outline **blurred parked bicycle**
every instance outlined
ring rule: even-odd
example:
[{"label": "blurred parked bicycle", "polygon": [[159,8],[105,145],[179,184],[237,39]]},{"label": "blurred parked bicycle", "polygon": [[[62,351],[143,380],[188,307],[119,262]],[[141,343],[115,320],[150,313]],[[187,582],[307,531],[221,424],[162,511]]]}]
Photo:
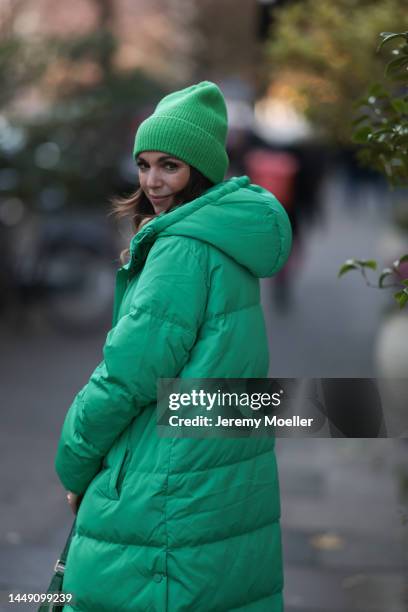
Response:
[{"label": "blurred parked bicycle", "polygon": [[118,252],[110,227],[106,219],[79,213],[68,216],[62,211],[53,212],[31,211],[18,199],[10,199],[0,203],[0,308],[18,329],[27,325],[30,313],[34,306],[40,305],[40,310],[45,319],[59,330],[66,332],[89,333],[109,326],[113,295],[113,277],[117,264],[116,260]]}]

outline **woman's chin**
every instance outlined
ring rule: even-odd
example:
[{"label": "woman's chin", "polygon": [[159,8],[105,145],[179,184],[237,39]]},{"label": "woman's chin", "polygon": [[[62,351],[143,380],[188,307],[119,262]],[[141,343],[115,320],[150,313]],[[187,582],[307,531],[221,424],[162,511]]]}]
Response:
[{"label": "woman's chin", "polygon": [[150,199],[150,201],[154,210],[155,214],[158,214],[167,210],[173,206],[173,203],[174,199],[171,195],[170,197],[161,199],[162,200],[156,200]]}]

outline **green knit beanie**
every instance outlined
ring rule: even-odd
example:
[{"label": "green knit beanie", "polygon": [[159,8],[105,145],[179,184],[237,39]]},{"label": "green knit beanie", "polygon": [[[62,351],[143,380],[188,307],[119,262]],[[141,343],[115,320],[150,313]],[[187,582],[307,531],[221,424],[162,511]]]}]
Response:
[{"label": "green knit beanie", "polygon": [[223,94],[216,84],[208,81],[203,81],[179,91],[174,92],[164,97],[158,104],[153,114],[140,124],[136,134],[133,154],[134,158],[143,151],[157,151],[164,152],[177,157],[195,168],[214,183],[223,181],[229,162],[225,147],[227,131],[227,111]]}]

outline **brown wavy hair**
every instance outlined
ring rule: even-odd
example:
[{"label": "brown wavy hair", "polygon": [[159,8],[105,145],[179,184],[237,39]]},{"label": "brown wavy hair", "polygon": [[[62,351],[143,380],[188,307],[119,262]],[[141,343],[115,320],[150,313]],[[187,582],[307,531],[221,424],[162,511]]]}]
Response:
[{"label": "brown wavy hair", "polygon": [[[135,234],[141,229],[144,224],[148,222],[156,216],[152,205],[140,187],[128,196],[122,197],[118,196],[111,199],[111,210],[109,215],[114,215],[118,219],[126,218],[130,219]],[[195,168],[190,165],[190,175],[189,180],[186,186],[178,195],[178,202],[177,207],[183,205],[197,198],[214,185],[211,181]],[[120,253],[120,260],[123,265],[130,256],[129,247]]]}]

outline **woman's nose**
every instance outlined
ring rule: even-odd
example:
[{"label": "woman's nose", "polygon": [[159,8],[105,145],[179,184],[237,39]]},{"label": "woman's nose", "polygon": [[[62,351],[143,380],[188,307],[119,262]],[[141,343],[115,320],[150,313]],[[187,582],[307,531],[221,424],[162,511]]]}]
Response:
[{"label": "woman's nose", "polygon": [[153,189],[161,186],[161,181],[160,172],[155,169],[151,168],[148,172],[148,174],[146,180],[146,184],[149,189]]}]

